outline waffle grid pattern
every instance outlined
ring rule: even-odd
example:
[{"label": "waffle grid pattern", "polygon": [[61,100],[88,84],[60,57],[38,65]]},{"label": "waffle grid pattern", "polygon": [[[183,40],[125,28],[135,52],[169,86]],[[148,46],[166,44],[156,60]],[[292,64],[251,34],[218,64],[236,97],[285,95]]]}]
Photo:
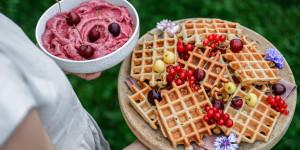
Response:
[{"label": "waffle grid pattern", "polygon": [[156,106],[151,106],[151,105],[147,98],[148,93],[153,89],[145,82],[140,82],[142,89],[138,89],[136,86],[132,85],[132,88],[134,93],[132,96],[128,96],[128,98],[132,105],[135,109],[142,117],[153,129],[157,129],[157,124],[158,120],[157,117],[157,113]]},{"label": "waffle grid pattern", "polygon": [[183,144],[187,147],[191,145],[189,144],[193,141],[197,142],[199,145],[203,145],[202,137],[212,134],[211,130],[216,126],[214,125],[209,125],[202,119],[205,114],[202,110],[206,106],[212,106],[207,96],[203,87],[201,86],[199,91],[196,93],[194,93],[187,82],[185,84],[178,86],[174,83],[172,84],[173,88],[169,91],[163,91],[162,96],[163,100],[159,102],[156,100],[156,105],[158,112],[158,116],[160,124],[164,134],[168,137],[174,147],[175,147],[179,144]]},{"label": "waffle grid pattern", "polygon": [[218,19],[198,19],[196,20],[190,20],[182,24],[181,25],[181,31],[178,35],[178,37],[181,37],[185,43],[190,43],[194,44],[194,42],[197,47],[200,47],[202,44],[202,40],[206,39],[208,35],[213,34],[232,34],[239,37],[241,36],[242,32],[240,25],[238,23],[234,23]]},{"label": "waffle grid pattern", "polygon": [[165,86],[167,83],[166,78],[167,72],[165,71],[161,73],[158,73],[154,71],[152,66],[156,60],[163,60],[163,55],[166,51],[170,51],[174,53],[175,55],[175,59],[176,61],[178,55],[177,52],[177,39],[176,35],[172,36],[169,36],[168,32],[164,31],[163,33],[163,37],[161,40],[155,32],[153,36],[153,41],[148,41],[144,39],[143,43],[139,43],[139,48],[135,48],[132,55],[131,71],[130,75],[135,78],[141,81],[148,80],[151,87],[153,87],[157,85],[160,86]]},{"label": "waffle grid pattern", "polygon": [[[244,103],[242,107],[238,110],[232,107],[231,103],[227,103],[225,107],[224,112],[229,114],[234,123],[232,128],[227,128],[221,125],[221,128],[226,135],[229,135],[231,132],[236,134],[238,139],[237,143],[240,143],[242,141],[249,143],[253,143],[257,140],[269,141],[268,140],[280,114],[273,109],[270,105],[267,100],[267,96],[262,92],[253,86],[242,86],[241,84],[237,87],[237,91],[233,94],[233,98],[235,96],[245,97],[249,93],[254,93],[258,98],[258,104],[254,107],[250,107]],[[263,85],[261,91],[265,91],[267,88]]]},{"label": "waffle grid pattern", "polygon": [[278,68],[270,68],[275,65],[274,64],[273,62],[264,60],[265,54],[257,50],[255,42],[251,42],[247,41],[247,35],[246,35],[242,37],[242,40],[244,45],[242,51],[239,52],[241,53],[234,53],[229,50],[231,49],[227,49],[227,53],[225,54],[225,58],[231,61],[229,66],[235,70],[235,75],[241,80],[242,84],[246,84],[249,85],[254,83],[255,84],[263,85],[266,84],[272,84],[277,82],[281,79],[275,75],[280,71],[279,70]]}]

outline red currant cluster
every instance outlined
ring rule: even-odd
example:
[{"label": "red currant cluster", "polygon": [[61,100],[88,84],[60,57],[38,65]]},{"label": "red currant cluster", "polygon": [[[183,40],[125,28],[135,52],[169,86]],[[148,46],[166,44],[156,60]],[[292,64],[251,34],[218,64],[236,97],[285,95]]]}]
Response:
[{"label": "red currant cluster", "polygon": [[208,46],[213,49],[212,50],[210,53],[210,57],[214,56],[217,52],[220,52],[221,54],[225,54],[226,52],[227,47],[223,46],[224,47],[220,47],[220,42],[224,42],[226,39],[226,35],[224,35],[210,34],[212,35],[208,35],[207,40],[204,40],[203,43],[204,46]]},{"label": "red currant cluster", "polygon": [[282,113],[286,115],[290,114],[289,113],[289,110],[286,110],[287,106],[287,105],[283,99],[282,100],[281,96],[277,95],[275,97],[271,96],[268,96],[267,100],[275,111]]},{"label": "red currant cluster", "polygon": [[177,50],[179,54],[179,56],[185,60],[186,61],[188,60],[189,56],[188,51],[192,51],[195,47],[195,45],[189,44],[184,45],[184,43],[180,40],[178,40],[177,45]]},{"label": "red currant cluster", "polygon": [[168,72],[167,78],[166,78],[170,83],[175,82],[177,86],[181,85],[186,81],[188,81],[190,86],[192,87],[194,91],[198,91],[199,89],[199,83],[196,83],[196,79],[194,75],[194,72],[191,70],[182,69],[182,67],[178,65],[176,66],[169,65],[167,68]]},{"label": "red currant cluster", "polygon": [[208,122],[209,125],[211,125],[215,123],[216,121],[218,125],[221,126],[225,125],[227,128],[231,128],[233,126],[233,122],[230,118],[229,114],[227,113],[224,114],[223,111],[224,110],[218,109],[215,107],[209,108],[211,107],[207,106],[205,108],[206,113],[207,113],[203,118],[204,121]]}]

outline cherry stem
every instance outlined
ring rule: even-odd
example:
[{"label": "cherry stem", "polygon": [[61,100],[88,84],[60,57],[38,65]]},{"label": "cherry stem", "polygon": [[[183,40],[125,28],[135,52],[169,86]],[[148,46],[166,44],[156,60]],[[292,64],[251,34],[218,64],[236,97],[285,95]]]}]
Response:
[{"label": "cherry stem", "polygon": [[145,45],[150,48],[151,48],[159,53],[163,55],[164,54],[155,49],[151,46],[147,44]]},{"label": "cherry stem", "polygon": [[[96,31],[98,31],[98,27],[100,23],[100,19],[99,18],[98,13],[96,13],[97,15],[97,19],[98,23],[97,26]],[[96,9],[97,11],[97,6]]]},{"label": "cherry stem", "polygon": [[111,22],[109,23],[112,23],[112,21],[100,12],[98,8],[96,6],[96,11],[98,12],[104,17]]},{"label": "cherry stem", "polygon": [[85,50],[86,48],[86,47],[84,43],[83,38],[80,33],[80,32],[76,26],[75,25],[74,23],[73,26],[78,32],[82,41],[84,48]]},{"label": "cherry stem", "polygon": [[[148,52],[148,54],[151,58],[153,62],[152,62],[152,65],[154,63],[154,60],[152,56],[150,53],[149,49],[148,48],[150,47],[151,48],[148,44],[145,43],[146,46],[146,48]],[[148,46],[149,46],[149,47]]]},{"label": "cherry stem", "polygon": [[60,14],[64,17],[69,18],[69,17],[63,14],[61,10],[61,6],[59,0],[56,0],[56,4],[57,2],[59,6]]}]

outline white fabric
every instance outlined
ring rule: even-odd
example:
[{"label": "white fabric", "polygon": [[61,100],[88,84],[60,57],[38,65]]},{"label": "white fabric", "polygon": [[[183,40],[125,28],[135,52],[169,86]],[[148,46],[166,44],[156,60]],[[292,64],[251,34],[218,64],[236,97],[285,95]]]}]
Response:
[{"label": "white fabric", "polygon": [[109,149],[109,146],[96,123],[83,108],[66,76],[55,63],[36,47],[27,37],[21,29],[4,15],[0,14],[0,82],[1,86],[0,93],[0,148],[10,136],[27,114],[30,109],[36,108],[40,117],[41,121],[43,127],[58,150],[95,149]]}]

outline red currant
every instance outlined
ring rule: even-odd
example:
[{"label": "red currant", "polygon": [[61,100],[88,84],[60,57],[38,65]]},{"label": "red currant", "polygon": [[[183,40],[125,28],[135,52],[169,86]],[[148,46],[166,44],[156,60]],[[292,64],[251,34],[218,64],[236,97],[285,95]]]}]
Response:
[{"label": "red currant", "polygon": [[183,42],[180,40],[178,40],[177,45],[183,45]]},{"label": "red currant", "polygon": [[224,113],[223,110],[219,109],[218,112],[218,114],[219,112],[222,117]]},{"label": "red currant", "polygon": [[199,87],[198,86],[194,86],[193,88],[195,92],[196,90],[196,93],[199,89]]},{"label": "red currant", "polygon": [[217,34],[215,37],[214,35],[214,40],[215,42],[219,42],[220,40],[220,38]]},{"label": "red currant", "polygon": [[189,57],[189,54],[188,53],[184,53],[183,55],[183,59],[186,61],[188,61]]},{"label": "red currant", "polygon": [[213,49],[215,48],[215,45],[214,44],[210,44],[209,47]]},{"label": "red currant", "polygon": [[204,46],[208,46],[209,42],[206,40],[204,40],[203,43]]},{"label": "red currant", "polygon": [[227,128],[231,128],[233,125],[233,121],[230,119],[229,119],[225,121],[225,124]]},{"label": "red currant", "polygon": [[284,100],[280,99],[278,103],[278,104],[281,108],[284,104],[285,103]]},{"label": "red currant", "polygon": [[215,51],[211,51],[209,57],[211,57],[215,56],[216,52]]},{"label": "red currant", "polygon": [[276,107],[275,105],[274,110],[278,112],[280,111],[280,108],[277,106]]},{"label": "red currant", "polygon": [[181,66],[177,65],[179,66],[175,66],[174,70],[176,71],[174,72],[178,72],[182,69]]},{"label": "red currant", "polygon": [[168,66],[167,67],[168,70],[174,69],[175,68],[171,65],[170,65]]},{"label": "red currant", "polygon": [[209,42],[213,41],[214,37],[213,39],[213,35],[208,35],[207,39]]},{"label": "red currant", "polygon": [[176,79],[175,82],[177,86],[184,84],[182,83],[184,82],[180,79]]},{"label": "red currant", "polygon": [[287,104],[285,102],[282,107],[283,108],[287,108]]},{"label": "red currant", "polygon": [[188,78],[189,77],[193,76],[193,71],[192,70],[188,70],[186,74],[187,74]]},{"label": "red currant", "polygon": [[214,111],[210,109],[210,110],[207,111],[207,116],[209,117],[213,117]]},{"label": "red currant", "polygon": [[203,117],[203,120],[207,122],[207,120],[208,122],[210,118],[206,115]]},{"label": "red currant", "polygon": [[214,42],[214,45],[217,47],[219,47],[219,42]]},{"label": "red currant", "polygon": [[282,98],[278,95],[275,96],[275,101],[278,102],[280,102],[278,101]]},{"label": "red currant", "polygon": [[191,86],[195,86],[195,81],[191,80],[189,82],[190,87]]},{"label": "red currant", "polygon": [[274,102],[272,106],[274,107],[277,107],[278,105],[278,103],[276,102],[275,103]]},{"label": "red currant", "polygon": [[223,118],[225,121],[229,119],[230,119],[230,118],[229,114],[225,113],[227,114],[223,114]]},{"label": "red currant", "polygon": [[223,126],[224,124],[224,120],[223,119],[219,119],[221,120],[217,120],[219,121],[217,122],[219,126]]},{"label": "red currant", "polygon": [[166,79],[168,80],[166,81],[170,81],[175,78],[173,77],[175,76],[168,75],[167,75]]},{"label": "red currant", "polygon": [[169,83],[170,82],[171,83],[175,82],[175,79],[174,78],[170,79]]},{"label": "red currant", "polygon": [[220,37],[220,41],[223,42],[226,40],[226,36],[225,35],[221,35]]},{"label": "red currant", "polygon": [[178,76],[180,78],[178,79],[185,80],[186,78],[186,74],[184,72],[180,72]]},{"label": "red currant", "polygon": [[211,125],[215,123],[215,120],[212,118],[210,118],[208,122],[209,125]]},{"label": "red currant", "polygon": [[227,53],[226,52],[227,47],[223,46],[225,47],[222,47],[221,53],[223,54]]},{"label": "red currant", "polygon": [[194,50],[193,49],[193,48],[192,44],[188,44],[185,46],[185,50],[186,52]]},{"label": "red currant", "polygon": [[279,112],[283,113],[284,108],[279,108]]},{"label": "red currant", "polygon": [[218,53],[222,53],[221,50],[222,49],[217,49],[216,52],[216,53],[220,52]]},{"label": "red currant", "polygon": [[178,53],[180,53],[184,52],[184,48],[185,49],[183,45],[178,45],[177,48]]},{"label": "red currant", "polygon": [[289,110],[285,110],[283,113],[286,115],[288,115],[289,114]]},{"label": "red currant", "polygon": [[214,116],[215,121],[216,120],[220,120],[221,119],[221,115],[219,113],[215,113]]},{"label": "red currant", "polygon": [[173,76],[175,76],[176,72],[175,73],[175,69],[170,69],[168,75]]},{"label": "red currant", "polygon": [[212,108],[212,109],[215,115],[215,113],[218,113],[218,109],[215,107]]},{"label": "red currant", "polygon": [[195,81],[195,77],[194,76],[190,76],[189,79],[191,81]]},{"label": "red currant", "polygon": [[209,106],[206,106],[204,110],[207,112],[211,109],[210,108]]},{"label": "red currant", "polygon": [[187,74],[185,73],[187,72],[186,69],[182,69],[178,72],[181,73]]}]

